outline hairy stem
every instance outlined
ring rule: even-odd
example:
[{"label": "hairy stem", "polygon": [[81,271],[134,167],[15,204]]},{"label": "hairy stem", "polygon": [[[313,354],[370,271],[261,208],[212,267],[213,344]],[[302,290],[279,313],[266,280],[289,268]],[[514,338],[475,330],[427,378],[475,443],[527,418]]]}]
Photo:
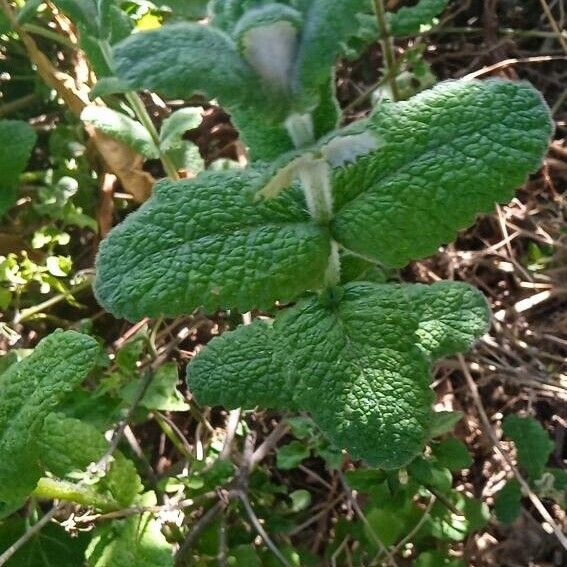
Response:
[{"label": "hairy stem", "polygon": [[388,79],[392,96],[395,101],[400,100],[400,95],[396,79],[396,63],[392,38],[389,31],[387,22],[384,4],[384,0],[373,0],[381,43],[384,55],[384,60],[386,72]]},{"label": "hairy stem", "polygon": [[296,148],[301,148],[313,144],[315,140],[314,128],[311,114],[300,114],[294,113],[289,116],[285,122],[285,126],[293,143]]},{"label": "hairy stem", "polygon": [[41,477],[33,493],[33,495],[41,499],[52,500],[64,500],[80,504],[84,506],[92,506],[104,511],[111,511],[120,509],[120,505],[113,500],[105,496],[86,486],[57,479],[45,477]]},{"label": "hairy stem", "polygon": [[[325,225],[329,223],[333,216],[333,197],[331,183],[332,170],[329,164],[325,159],[317,158],[310,156],[309,159],[305,159],[297,171],[310,215],[317,223]],[[310,114],[292,114],[287,119],[285,125],[294,144],[298,149],[315,143],[312,118]],[[325,287],[337,285],[340,280],[340,262],[337,243],[332,240],[332,248],[327,269],[325,275]]]}]

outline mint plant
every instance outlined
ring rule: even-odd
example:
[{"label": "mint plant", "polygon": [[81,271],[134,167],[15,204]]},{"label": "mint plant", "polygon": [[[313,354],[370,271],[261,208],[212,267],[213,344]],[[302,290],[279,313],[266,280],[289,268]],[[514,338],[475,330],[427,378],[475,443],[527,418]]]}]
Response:
[{"label": "mint plant", "polygon": [[402,267],[410,261],[430,255],[497,202],[510,199],[514,190],[540,163],[551,133],[549,112],[540,95],[529,84],[500,81],[447,81],[404,102],[384,102],[366,119],[338,129],[338,106],[333,93],[333,64],[350,38],[358,35],[367,1],[312,2],[214,2],[212,25],[176,24],[130,37],[112,49],[118,84],[125,90],[153,89],[172,97],[185,97],[197,91],[218,99],[229,110],[250,150],[252,162],[245,171],[205,172],[192,180],[159,182],[151,199],[111,232],[100,248],[95,288],[100,304],[115,315],[135,321],[145,316],[174,316],[202,308],[272,311],[276,302],[295,304],[279,311],[273,320],[260,319],[213,340],[188,366],[188,386],[200,403],[233,407],[263,406],[309,412],[334,444],[378,467],[397,468],[413,460],[430,433],[432,394],[429,385],[430,367],[436,359],[464,350],[487,330],[489,315],[485,300],[479,291],[458,282],[443,282],[428,286],[341,280],[341,263],[347,255],[358,257],[363,266]]},{"label": "mint plant", "polygon": [[0,455],[0,519],[18,509],[31,494],[39,498],[68,500],[104,510],[112,510],[131,505],[143,488],[134,465],[119,452],[115,452],[107,471],[98,478],[90,478],[88,483],[76,481],[79,474],[103,457],[109,446],[102,432],[89,423],[62,413],[63,406],[80,384],[100,363],[100,349],[94,338],[72,331],[56,331],[41,341],[30,355],[8,367],[0,376]]}]

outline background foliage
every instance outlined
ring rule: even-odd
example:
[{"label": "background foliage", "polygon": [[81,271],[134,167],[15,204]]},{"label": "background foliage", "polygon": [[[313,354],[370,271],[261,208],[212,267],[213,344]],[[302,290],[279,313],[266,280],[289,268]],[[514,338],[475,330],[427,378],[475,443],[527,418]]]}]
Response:
[{"label": "background foliage", "polygon": [[[261,126],[248,114],[227,116],[230,97],[163,100],[155,91],[120,94],[108,55],[109,47],[136,32],[206,18],[206,1],[14,1],[0,0],[0,349],[0,564],[117,566],[190,565],[561,565],[565,560],[564,540],[555,533],[565,521],[564,418],[567,325],[564,196],[567,176],[565,62],[567,56],[566,15],[561,2],[499,0],[468,2],[385,2],[395,43],[396,82],[386,80],[374,16],[362,17],[360,32],[341,48],[335,81],[345,122],[365,116],[370,108],[396,95],[404,100],[446,78],[494,76],[529,80],[545,95],[557,127],[542,169],[519,188],[518,196],[431,256],[397,271],[352,264],[352,272],[379,282],[463,280],[483,290],[495,313],[492,327],[468,356],[445,360],[435,367],[436,414],[425,453],[405,468],[389,472],[370,468],[335,449],[307,415],[200,407],[179,378],[186,364],[209,340],[250,317],[234,310],[129,324],[102,311],[92,295],[93,261],[102,236],[149,197],[155,180],[168,176],[192,177],[203,170],[238,169],[248,160],[235,124],[247,142]],[[51,388],[50,352],[65,357],[66,389]],[[246,2],[226,1],[216,24],[229,30]]]}]

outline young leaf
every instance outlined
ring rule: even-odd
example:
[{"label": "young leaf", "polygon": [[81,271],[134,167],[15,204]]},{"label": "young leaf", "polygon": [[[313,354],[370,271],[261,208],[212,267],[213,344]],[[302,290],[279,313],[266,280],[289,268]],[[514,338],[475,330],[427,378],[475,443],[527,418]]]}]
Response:
[{"label": "young leaf", "polygon": [[305,459],[309,457],[310,453],[310,449],[303,443],[299,441],[292,441],[292,442],[279,448],[277,451],[277,468],[284,470],[289,470],[297,467]]},{"label": "young leaf", "polygon": [[419,0],[415,6],[403,7],[393,13],[388,13],[387,17],[389,24],[390,33],[395,36],[410,36],[419,34],[424,26],[431,26],[435,18],[439,16],[444,10],[448,4],[448,0]]},{"label": "young leaf", "polygon": [[518,463],[521,468],[526,472],[531,482],[540,478],[544,472],[549,456],[556,445],[551,440],[547,432],[537,420],[531,417],[522,417],[512,414],[504,419],[503,426],[503,430],[506,436],[513,440],[516,446]]},{"label": "young leaf", "polygon": [[459,411],[441,411],[439,412],[435,412],[432,417],[432,421],[430,427],[429,435],[431,439],[441,436],[452,431],[455,426],[464,416],[463,412]]},{"label": "young leaf", "polygon": [[163,123],[160,132],[160,150],[171,158],[178,169],[183,169],[191,171],[193,173],[198,173],[204,169],[204,162],[196,145],[183,139],[183,135],[188,131],[196,128],[201,124],[202,118],[202,107],[196,107],[194,108],[186,108],[180,109],[172,113]]},{"label": "young leaf", "polygon": [[327,85],[332,72],[332,68],[342,48],[341,44],[357,31],[359,24],[355,14],[363,11],[368,4],[368,0],[343,0],[339,2],[332,2],[328,0],[311,0],[305,12],[303,26],[293,76],[293,90],[299,98],[297,104],[305,110],[312,110],[317,106],[319,90],[323,85]]},{"label": "young leaf", "polygon": [[142,124],[126,115],[107,107],[93,105],[85,108],[81,114],[81,120],[92,123],[95,127],[111,137],[123,142],[131,148],[145,157],[151,159],[155,159],[159,157],[159,150],[156,146],[150,134]]},{"label": "young leaf", "polygon": [[527,175],[538,167],[547,147],[552,128],[548,110],[539,93],[527,84],[489,80],[484,82],[464,81],[448,81],[418,95],[407,102],[382,104],[368,122],[368,127],[378,140],[377,150],[359,158],[355,163],[335,170],[333,181],[336,215],[331,225],[334,238],[345,247],[365,257],[392,266],[402,266],[410,260],[433,254],[441,244],[451,241],[457,231],[470,225],[478,212],[491,210],[495,201],[505,201],[511,198],[514,188],[522,183]]},{"label": "young leaf", "polygon": [[38,463],[39,449],[38,439],[45,419],[87,375],[96,366],[99,348],[94,338],[71,331],[60,332],[56,331],[41,341],[31,355],[8,368],[0,377],[0,390],[2,394],[0,401],[0,513],[20,504],[33,489],[41,473]]},{"label": "young leaf", "polygon": [[162,151],[166,152],[178,147],[183,140],[183,135],[188,131],[196,128],[202,123],[202,107],[193,107],[191,108],[182,108],[172,113],[169,117],[164,120],[159,134],[160,140],[160,147]]},{"label": "young leaf", "polygon": [[87,549],[86,554],[87,563],[89,567],[121,567],[125,566],[146,567],[173,567],[172,547],[162,533],[159,522],[152,518],[152,514],[146,513],[141,515],[131,517],[125,520],[116,521],[96,528],[91,542]]},{"label": "young leaf", "polygon": [[[177,383],[179,378],[177,365],[174,361],[163,365],[157,370],[155,376],[146,391],[139,405],[152,410],[167,411],[189,411],[189,406],[183,399],[182,395],[177,389]],[[121,392],[122,397],[129,403],[134,400],[136,393],[140,386],[139,381],[134,381],[127,385]]]},{"label": "young leaf", "polygon": [[[188,385],[199,402],[210,405],[221,403],[229,407],[262,405],[309,411],[316,422],[338,447],[347,447],[354,457],[364,458],[371,465],[386,468],[396,468],[408,462],[419,452],[427,434],[432,396],[429,386],[429,368],[432,359],[467,346],[486,330],[486,302],[479,292],[463,284],[440,283],[431,286],[383,285],[367,283],[353,283],[337,289],[328,296],[306,300],[279,315],[272,326],[259,322],[216,338],[194,358],[188,369]],[[455,308],[456,303],[461,305],[460,318],[450,327],[443,323]],[[444,333],[460,336],[458,341],[450,340]],[[430,327],[433,319],[441,322],[439,327]]]},{"label": "young leaf", "polygon": [[101,305],[117,316],[136,320],[146,316],[188,314],[201,305],[210,312],[222,307],[236,307],[244,311],[256,306],[270,306],[276,299],[289,300],[308,289],[320,287],[328,263],[330,243],[326,229],[309,222],[301,192],[288,192],[279,199],[257,203],[244,190],[258,183],[260,176],[255,170],[241,172],[205,172],[196,179],[179,182],[163,181],[157,185],[152,198],[114,230],[101,245],[97,263],[96,293]]},{"label": "young leaf", "polygon": [[288,94],[291,86],[290,81],[292,68],[297,48],[298,35],[302,25],[301,14],[296,10],[283,4],[271,3],[260,7],[247,11],[238,22],[234,30],[234,34],[240,53],[253,68],[269,89],[284,95]]},{"label": "young leaf", "polygon": [[437,459],[440,465],[447,468],[452,471],[456,471],[467,468],[473,463],[472,459],[465,444],[461,441],[455,438],[450,438],[438,443],[434,444],[431,446],[433,454]]},{"label": "young leaf", "polygon": [[35,130],[25,122],[17,120],[0,120],[0,217],[16,202],[19,177],[25,168],[29,159],[37,138]]}]

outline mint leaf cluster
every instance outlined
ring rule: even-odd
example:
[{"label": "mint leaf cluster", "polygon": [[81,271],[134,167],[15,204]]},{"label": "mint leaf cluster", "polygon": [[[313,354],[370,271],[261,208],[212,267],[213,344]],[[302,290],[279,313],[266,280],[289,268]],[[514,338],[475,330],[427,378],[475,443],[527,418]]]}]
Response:
[{"label": "mint leaf cluster", "polygon": [[370,265],[396,268],[433,253],[497,202],[510,200],[514,189],[539,166],[551,133],[549,112],[540,95],[528,84],[503,81],[447,81],[405,102],[383,102],[369,118],[337,129],[337,104],[333,91],[333,65],[343,43],[360,32],[360,21],[354,14],[367,8],[367,2],[216,2],[213,6],[213,25],[177,24],[128,38],[113,50],[119,82],[129,89],[150,88],[178,98],[199,90],[228,107],[252,153],[252,164],[243,171],[206,172],[191,180],[159,182],[151,199],[111,232],[99,249],[95,290],[100,304],[117,316],[135,320],[148,316],[174,316],[198,309],[272,310],[275,303],[298,303],[278,313],[273,322],[257,321],[215,340],[188,366],[188,385],[200,403],[248,407],[258,405],[307,411],[338,446],[378,467],[395,468],[410,462],[427,437],[431,416],[430,368],[434,359],[464,350],[486,330],[489,318],[483,295],[466,285],[448,282],[427,287],[416,285],[380,285],[341,278],[342,259],[350,256]]}]

